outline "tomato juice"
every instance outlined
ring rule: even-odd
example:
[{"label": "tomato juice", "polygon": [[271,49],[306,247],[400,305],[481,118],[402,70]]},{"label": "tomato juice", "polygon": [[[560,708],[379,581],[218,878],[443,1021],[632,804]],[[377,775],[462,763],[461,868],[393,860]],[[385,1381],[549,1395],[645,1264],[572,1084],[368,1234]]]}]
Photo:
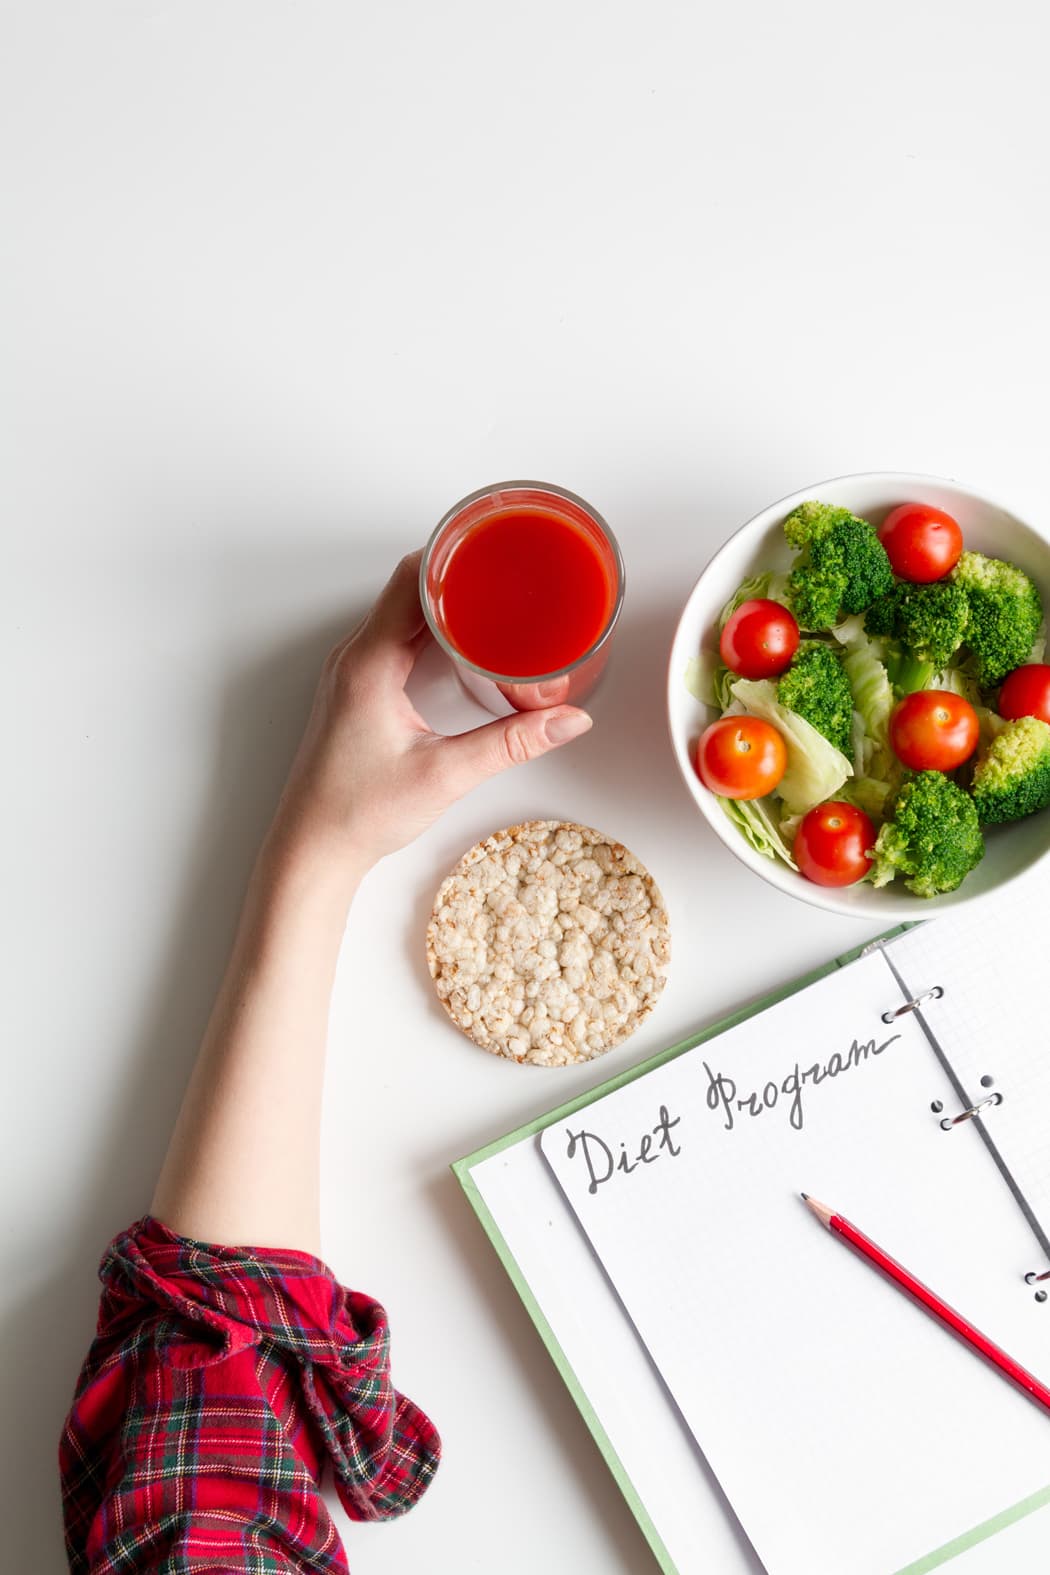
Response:
[{"label": "tomato juice", "polygon": [[490,673],[513,678],[537,677],[567,668],[587,653],[605,633],[616,600],[617,586],[609,553],[575,523],[540,507],[518,507],[485,519],[469,528],[450,553],[443,575],[441,614],[447,639],[466,660]]},{"label": "tomato juice", "polygon": [[464,689],[496,715],[581,701],[595,685],[607,661],[624,594],[623,563],[614,538],[600,515],[576,495],[549,484],[514,481],[478,490],[451,508],[431,535],[420,568],[420,599],[429,628],[446,651]]}]

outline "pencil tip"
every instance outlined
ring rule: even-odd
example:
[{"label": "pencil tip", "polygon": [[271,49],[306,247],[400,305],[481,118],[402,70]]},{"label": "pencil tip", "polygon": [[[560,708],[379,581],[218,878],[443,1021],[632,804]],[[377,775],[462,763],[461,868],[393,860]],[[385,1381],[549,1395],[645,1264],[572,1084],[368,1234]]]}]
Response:
[{"label": "pencil tip", "polygon": [[830,1229],[830,1222],[833,1216],[833,1211],[828,1207],[807,1193],[803,1193],[802,1197],[807,1207],[825,1227]]},{"label": "pencil tip", "polygon": [[809,1196],[806,1192],[802,1191],[800,1195],[803,1200],[809,1202]]}]

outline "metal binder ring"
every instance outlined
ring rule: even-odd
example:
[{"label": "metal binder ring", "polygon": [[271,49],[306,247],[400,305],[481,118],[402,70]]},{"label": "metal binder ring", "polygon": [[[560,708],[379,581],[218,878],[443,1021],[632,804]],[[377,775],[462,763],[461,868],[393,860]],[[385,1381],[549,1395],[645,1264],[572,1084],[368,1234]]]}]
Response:
[{"label": "metal binder ring", "polygon": [[1024,1275],[1025,1284],[1034,1284],[1043,1281],[1050,1280],[1050,1270],[1040,1273],[1033,1271],[1029,1272]]},{"label": "metal binder ring", "polygon": [[884,1012],[881,1019],[885,1023],[891,1023],[900,1016],[917,1009],[925,1001],[929,999],[940,999],[944,994],[943,987],[938,985],[921,993],[892,1011]]},{"label": "metal binder ring", "polygon": [[1001,1093],[994,1093],[974,1106],[962,1112],[951,1118],[943,1118],[939,1124],[942,1130],[949,1130],[956,1125],[971,1119],[985,1109],[1002,1103],[1003,1097]]}]

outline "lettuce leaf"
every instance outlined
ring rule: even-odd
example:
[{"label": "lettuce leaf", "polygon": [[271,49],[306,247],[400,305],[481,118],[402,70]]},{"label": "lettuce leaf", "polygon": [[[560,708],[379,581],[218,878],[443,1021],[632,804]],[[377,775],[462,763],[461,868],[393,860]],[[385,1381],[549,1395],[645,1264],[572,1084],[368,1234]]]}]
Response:
[{"label": "lettuce leaf", "polygon": [[769,680],[736,679],[730,686],[733,696],[743,704],[747,711],[767,721],[780,732],[787,750],[787,767],[776,791],[792,814],[803,813],[836,794],[846,780],[854,774],[850,761],[815,728],[798,714],[779,704],[776,698],[776,684]]},{"label": "lettuce leaf", "polygon": [[683,681],[686,689],[691,696],[702,704],[714,705],[712,677],[715,658],[714,653],[702,649],[699,655],[688,658],[683,677]]},{"label": "lettuce leaf", "polygon": [[863,721],[865,733],[877,747],[887,747],[889,719],[894,705],[894,697],[887,670],[882,661],[866,647],[858,645],[855,649],[848,649],[843,659],[843,666],[849,679],[855,708]]},{"label": "lettuce leaf", "polygon": [[829,632],[842,646],[853,646],[862,641],[874,649],[876,641],[866,633],[864,625],[864,614],[860,613],[847,618],[837,625],[832,626]]},{"label": "lettuce leaf", "polygon": [[965,667],[953,666],[941,670],[933,675],[929,688],[949,691],[965,698],[976,707],[982,703],[980,688],[974,675]]},{"label": "lettuce leaf", "polygon": [[858,775],[881,777],[889,770],[892,760],[888,734],[889,722],[894,704],[894,694],[886,667],[867,642],[859,642],[853,647],[848,647],[843,658],[843,665],[851,686],[856,717],[860,724],[854,735],[855,769]]},{"label": "lettuce leaf", "polygon": [[724,664],[718,651],[703,646],[698,656],[690,658],[687,663],[683,681],[688,692],[703,705],[716,708],[723,713],[732,702],[730,686],[734,676]]},{"label": "lettuce leaf", "polygon": [[781,834],[777,821],[775,810],[768,799],[737,800],[720,797],[718,801],[729,819],[736,824],[752,847],[759,853],[771,859],[780,859],[791,868],[797,870],[797,866]]},{"label": "lettuce leaf", "polygon": [[[843,785],[840,796],[844,800],[854,805],[865,813],[878,825],[885,819],[887,802],[897,785],[894,781],[878,779],[866,776],[858,776]],[[897,778],[902,774],[898,768]]]}]

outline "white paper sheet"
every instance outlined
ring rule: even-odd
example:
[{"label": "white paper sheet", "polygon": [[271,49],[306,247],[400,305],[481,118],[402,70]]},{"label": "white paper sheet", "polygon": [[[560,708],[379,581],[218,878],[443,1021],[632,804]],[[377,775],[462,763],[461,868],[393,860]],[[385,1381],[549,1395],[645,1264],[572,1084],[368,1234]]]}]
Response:
[{"label": "white paper sheet", "polygon": [[797,1196],[803,1188],[842,1212],[1028,1366],[1050,1368],[1043,1310],[1018,1291],[1009,1267],[1031,1247],[1031,1234],[984,1145],[941,1133],[932,1102],[951,1107],[956,1095],[912,1015],[885,1026],[880,1014],[902,998],[884,957],[877,952],[551,1126],[541,1136],[543,1154],[770,1575],[889,1575],[1050,1481],[1050,1419],[818,1225]]},{"label": "white paper sheet", "polygon": [[761,1575],[761,1564],[729,1508],[713,1474],[622,1309],[599,1263],[592,1255],[540,1151],[539,1138],[530,1136],[471,1167],[471,1176],[620,1461],[680,1575]]},{"label": "white paper sheet", "polygon": [[[950,914],[891,943],[892,962],[913,992],[940,985],[944,995],[923,1004],[922,1014],[953,1067],[972,1104],[994,1092],[1002,1093],[1003,1103],[983,1116],[989,1133],[1019,1191],[1023,1194],[1045,1236],[1050,1237],[1050,898],[1045,875],[1037,874],[981,904],[973,913]],[[1050,1269],[1050,1262],[1036,1243],[1029,1245],[1028,1258],[1014,1266],[1016,1271]],[[957,1130],[959,1137],[980,1142],[977,1132]],[[1046,1339],[1050,1350],[1050,1302],[1046,1309]]]}]

